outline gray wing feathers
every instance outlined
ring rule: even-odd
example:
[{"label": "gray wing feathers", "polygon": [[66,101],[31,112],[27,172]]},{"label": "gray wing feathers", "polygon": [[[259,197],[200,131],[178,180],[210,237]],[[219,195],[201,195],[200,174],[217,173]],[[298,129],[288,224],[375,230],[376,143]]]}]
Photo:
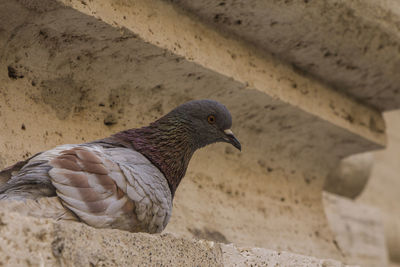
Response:
[{"label": "gray wing feathers", "polygon": [[141,223],[147,226],[147,231],[151,233],[160,232],[164,229],[170,219],[172,207],[172,200],[170,190],[167,182],[160,170],[150,163],[150,161],[138,152],[127,149],[119,148],[111,150],[111,154],[118,154],[120,158],[118,164],[127,182],[127,188],[126,192],[129,198],[133,200],[136,208],[135,211],[137,218]]},{"label": "gray wing feathers", "polygon": [[172,203],[171,194],[166,180],[161,172],[155,167],[148,165],[135,165],[129,166],[121,167],[126,177],[128,177],[129,185],[127,193],[131,199],[135,199],[136,209],[136,213],[140,221],[145,221],[149,226],[149,230],[152,232],[161,232],[165,227],[168,222],[171,215]]},{"label": "gray wing feathers", "polygon": [[110,156],[114,160],[118,160],[119,169],[122,173],[127,186],[125,193],[127,193],[128,197],[134,201],[136,207],[135,212],[139,221],[148,227],[147,231],[152,233],[155,232],[161,232],[166,226],[170,218],[172,209],[172,199],[170,190],[166,179],[159,169],[152,164],[148,159],[141,154],[133,150],[124,148],[113,148],[107,150],[106,154]]},{"label": "gray wing feathers", "polygon": [[[0,185],[0,199],[21,200],[29,204],[17,204],[21,207],[26,206],[27,211],[31,212],[29,205],[42,209],[43,214],[52,214],[58,218],[72,218],[77,219],[75,215],[81,220],[90,225],[99,228],[115,228],[133,231],[140,231],[152,233],[161,232],[167,224],[171,215],[172,205],[171,193],[167,182],[163,174],[143,155],[131,149],[120,147],[105,147],[95,144],[84,144],[82,145],[63,145],[39,154],[26,161],[18,163],[0,172],[0,179],[7,180],[6,184]],[[53,200],[54,205],[47,205],[44,197],[53,197],[58,195],[59,202]],[[31,202],[26,202],[29,198]]]},{"label": "gray wing feathers", "polygon": [[55,191],[48,176],[48,172],[51,167],[47,164],[48,162],[44,160],[37,160],[35,157],[26,163],[21,169],[12,171],[11,175],[8,179],[6,183],[0,186],[0,199],[17,200],[32,199],[36,199],[44,196],[48,197],[55,196]]},{"label": "gray wing feathers", "polygon": [[80,146],[62,152],[49,163],[53,167],[49,172],[52,182],[65,206],[72,210],[82,220],[88,224],[98,228],[107,227],[125,229],[133,231],[160,232],[165,228],[171,214],[172,200],[168,185],[162,173],[156,168],[141,154],[130,149],[122,148],[109,148],[105,149],[99,146]]},{"label": "gray wing feathers", "polygon": [[[132,216],[132,210],[123,208],[128,205],[130,201],[123,193],[112,178],[104,163],[107,159],[101,154],[100,147],[91,148],[80,146],[60,152],[60,155],[52,160],[49,164],[53,167],[49,172],[53,184],[57,191],[58,195],[66,207],[72,210],[82,220],[88,224],[99,228],[110,227],[127,229],[129,222],[129,218],[122,223],[120,218]],[[108,165],[113,164],[107,161]]]},{"label": "gray wing feathers", "polygon": [[59,219],[78,221],[79,219],[70,210],[66,209],[61,203],[59,197],[46,197],[35,200],[27,199],[24,201],[1,201],[2,208],[7,210],[11,212],[17,212],[25,215],[39,217],[48,218],[52,218],[56,220],[61,220]]},{"label": "gray wing feathers", "polygon": [[24,160],[26,161],[20,161],[15,164],[4,169],[0,171],[0,186],[4,184],[9,180],[10,180],[13,175],[13,173],[17,172],[26,164],[28,160]]},{"label": "gray wing feathers", "polygon": [[37,199],[43,197],[47,197],[56,196],[54,186],[53,186],[48,173],[52,167],[48,164],[50,160],[58,156],[61,151],[69,149],[78,145],[62,145],[47,151],[39,153],[35,155],[26,161],[22,161],[6,169],[1,172],[2,176],[8,179],[6,183],[0,186],[0,200],[16,200]]}]

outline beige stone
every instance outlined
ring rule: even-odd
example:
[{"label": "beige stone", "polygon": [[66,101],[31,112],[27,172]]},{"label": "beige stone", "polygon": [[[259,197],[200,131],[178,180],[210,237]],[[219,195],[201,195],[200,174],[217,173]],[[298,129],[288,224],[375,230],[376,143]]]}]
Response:
[{"label": "beige stone", "polygon": [[296,70],[252,45],[239,39],[223,35],[214,29],[202,23],[194,16],[186,13],[162,0],[122,1],[105,0],[89,2],[74,0],[58,0],[65,4],[89,15],[94,16],[112,25],[119,27],[125,27],[138,35],[146,41],[168,50],[187,59],[242,83],[246,89],[254,89],[290,104],[319,117],[380,144],[385,144],[384,129],[384,124],[378,112],[363,105],[330,88],[317,80],[297,72]]},{"label": "beige stone", "polygon": [[[322,267],[350,267],[349,265],[344,265],[343,263],[333,260],[323,260],[308,256],[299,255],[286,252],[275,251],[259,248],[238,248],[231,244],[227,245],[222,244],[221,247],[223,254],[223,266],[272,266],[291,267],[295,266]],[[351,267],[359,266],[357,265],[352,265]]]},{"label": "beige stone", "polygon": [[400,123],[400,111],[392,111],[384,114],[387,125],[388,141],[388,145],[385,150],[374,153],[374,163],[370,179],[364,191],[357,200],[360,203],[371,205],[381,210],[385,227],[385,235],[390,258],[394,261],[400,262],[400,178],[400,167],[399,163],[400,155],[400,133],[399,129]]},{"label": "beige stone", "polygon": [[161,266],[289,266],[306,266],[313,267],[330,266],[334,267],[345,266],[336,260],[324,260],[292,253],[275,251],[259,248],[239,248],[231,244],[226,245],[203,240],[190,240],[176,237],[170,234],[152,235],[141,233],[130,233],[118,230],[104,229],[96,229],[81,223],[62,221],[58,222],[48,219],[41,219],[23,216],[17,213],[8,211],[3,205],[0,212],[0,253],[0,265],[5,266]]},{"label": "beige stone", "polygon": [[371,174],[374,159],[373,152],[367,152],[365,153],[357,154],[349,156],[341,160],[338,165],[334,167],[328,175],[325,181],[324,188],[326,191],[343,196],[353,199],[357,197],[361,193],[365,187]]},{"label": "beige stone", "polygon": [[324,192],[324,204],[330,227],[333,231],[335,236],[335,242],[343,255],[347,264],[358,264],[365,267],[388,266],[387,251],[385,240],[382,216],[380,210],[370,206],[360,204],[344,197],[329,193]]},{"label": "beige stone", "polygon": [[330,84],[335,88],[364,102],[383,110],[399,108],[400,100],[400,95],[398,90],[400,65],[399,43],[399,31],[400,7],[397,0],[363,0],[341,1],[333,0],[275,1],[253,0],[223,0],[218,2],[210,0],[193,1],[187,0],[173,0],[174,5],[188,11],[224,34],[245,40],[293,65],[298,69]]},{"label": "beige stone", "polygon": [[0,243],[1,247],[0,260],[2,266],[145,266],[194,266],[198,265],[205,266],[220,266],[222,254],[220,246],[208,241],[191,241],[175,237],[169,234],[157,235],[152,235],[140,233],[134,234],[117,230],[106,229],[98,230],[81,223],[61,221],[57,222],[50,220],[27,217],[22,216],[17,213],[9,212],[5,213],[4,208],[0,214],[1,221],[0,232]]}]

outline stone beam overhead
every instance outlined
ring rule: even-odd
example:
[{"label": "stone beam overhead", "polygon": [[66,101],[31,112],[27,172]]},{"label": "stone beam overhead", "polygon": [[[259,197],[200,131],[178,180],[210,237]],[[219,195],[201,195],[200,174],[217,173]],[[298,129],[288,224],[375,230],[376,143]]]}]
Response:
[{"label": "stone beam overhead", "polygon": [[[202,23],[194,17],[175,8],[162,0],[121,1],[109,0],[89,1],[67,0],[57,0],[80,11],[99,18],[106,22],[119,27],[125,27],[138,35],[146,41],[169,50],[176,54],[216,72],[229,77],[245,85],[246,88],[255,89],[308,112],[366,138],[380,144],[385,144],[384,127],[383,119],[378,112],[350,99],[346,96],[333,90],[316,80],[305,77],[295,69],[285,64],[247,43],[222,35],[213,28]],[[198,3],[204,1],[192,1]]]},{"label": "stone beam overhead", "polygon": [[397,0],[355,0],[349,1],[327,0],[282,1],[246,0],[232,0],[210,1],[170,0],[176,5],[196,15],[214,27],[225,33],[229,32],[281,58],[339,90],[381,110],[388,110],[395,109],[400,107],[400,43],[400,6]]}]

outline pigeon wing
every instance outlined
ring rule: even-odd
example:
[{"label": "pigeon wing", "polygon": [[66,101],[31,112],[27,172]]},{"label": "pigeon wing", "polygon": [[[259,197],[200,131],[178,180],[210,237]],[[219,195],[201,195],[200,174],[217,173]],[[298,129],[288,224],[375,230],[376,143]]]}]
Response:
[{"label": "pigeon wing", "polygon": [[4,168],[6,169],[0,170],[0,186],[4,184],[9,180],[12,178],[13,174],[18,172],[19,171],[33,158],[39,155],[41,153],[38,153],[33,156],[25,160],[21,161],[18,162],[11,166]]},{"label": "pigeon wing", "polygon": [[135,223],[135,217],[133,213],[135,207],[134,203],[117,184],[115,180],[121,180],[121,175],[118,165],[107,159],[96,147],[79,146],[68,150],[61,151],[60,155],[50,161],[50,165],[53,167],[49,172],[53,186],[56,188],[56,192],[65,207],[66,207],[76,214],[82,221],[94,227],[101,228],[118,228],[133,231]]}]

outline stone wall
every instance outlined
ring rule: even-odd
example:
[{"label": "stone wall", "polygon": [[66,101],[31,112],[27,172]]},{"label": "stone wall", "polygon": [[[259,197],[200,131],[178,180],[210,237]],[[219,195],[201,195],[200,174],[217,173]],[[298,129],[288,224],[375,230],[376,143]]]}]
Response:
[{"label": "stone wall", "polygon": [[373,206],[382,211],[382,219],[384,223],[386,241],[390,259],[398,263],[400,262],[400,207],[398,204],[400,200],[400,178],[399,180],[400,170],[399,162],[400,154],[400,111],[394,111],[383,114],[387,123],[388,145],[387,149],[374,153],[374,163],[371,176],[363,193],[358,197],[357,202]]},{"label": "stone wall", "polygon": [[[347,156],[384,147],[386,143],[385,125],[381,110],[397,108],[396,75],[389,71],[381,58],[391,57],[390,65],[394,71],[398,58],[393,29],[397,17],[393,2],[355,1],[349,5],[332,1],[305,1],[300,4],[271,2],[266,6],[265,1],[221,1],[217,4],[209,1],[110,0],[88,1],[62,0],[0,0],[0,168],[62,143],[79,143],[101,138],[123,129],[145,125],[182,103],[191,99],[210,98],[224,103],[233,114],[233,130],[242,143],[243,151],[239,153],[221,143],[201,150],[194,155],[185,178],[176,192],[172,219],[165,232],[170,234],[159,236],[128,234],[125,245],[135,243],[130,252],[82,250],[72,245],[84,240],[68,241],[68,256],[57,254],[54,243],[59,232],[66,236],[73,231],[88,231],[93,237],[90,242],[119,242],[111,236],[126,236],[118,231],[101,231],[77,224],[70,227],[66,224],[8,215],[6,211],[2,215],[7,222],[1,232],[31,231],[13,226],[12,220],[42,225],[51,238],[33,248],[18,239],[4,242],[19,244],[17,250],[43,251],[43,257],[36,256],[34,265],[41,261],[85,265],[84,255],[105,253],[113,259],[120,253],[141,254],[140,246],[156,246],[147,252],[164,255],[165,248],[171,244],[181,244],[162,259],[176,260],[178,254],[194,264],[234,264],[226,261],[227,255],[239,265],[277,263],[287,267],[297,263],[309,266],[331,266],[322,259],[332,259],[332,267],[340,262],[371,265],[386,261],[386,249],[380,239],[372,245],[380,252],[378,257],[353,257],[342,248],[323,201],[325,178]],[[307,35],[296,27],[286,27],[284,31],[276,30],[276,25],[296,25],[309,31]],[[359,36],[357,47],[353,43],[353,34],[343,35],[347,28]],[[18,258],[8,258],[5,253],[0,259],[24,265]],[[341,22],[335,31],[331,30],[329,19]],[[167,264],[157,256],[140,258]],[[385,9],[390,16],[385,20],[379,16]],[[192,241],[204,238],[217,243]],[[335,42],[326,44],[327,38],[333,38]],[[275,17],[283,12],[282,22]],[[93,258],[99,266],[103,259]],[[339,5],[340,10],[326,12]],[[355,89],[368,86],[366,92]],[[274,36],[265,40],[261,36]]]}]

